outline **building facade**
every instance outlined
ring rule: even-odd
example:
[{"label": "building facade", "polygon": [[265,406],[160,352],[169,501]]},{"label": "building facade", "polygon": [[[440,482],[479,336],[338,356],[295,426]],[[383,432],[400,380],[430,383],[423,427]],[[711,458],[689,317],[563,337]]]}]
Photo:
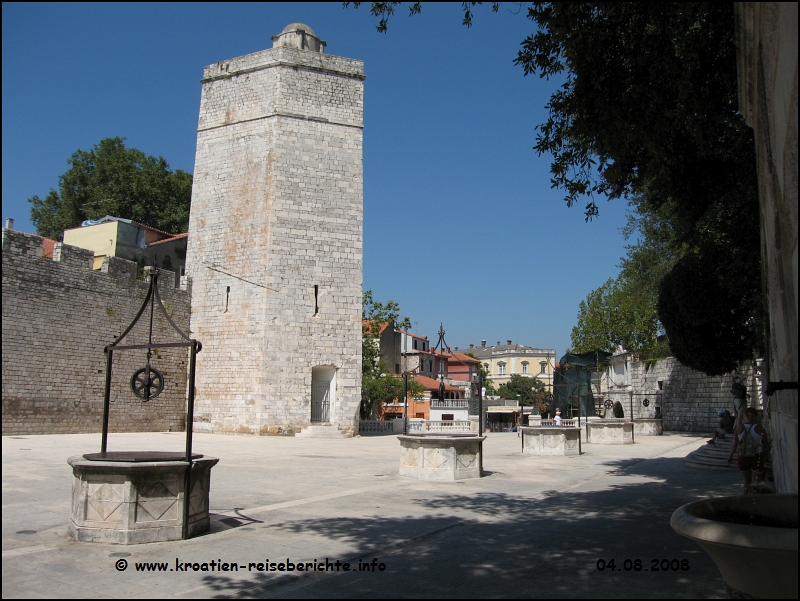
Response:
[{"label": "building facade", "polygon": [[471,355],[480,361],[488,374],[494,387],[498,388],[509,381],[512,375],[517,374],[528,377],[536,377],[551,389],[555,359],[555,349],[544,349],[515,344],[509,339],[505,345],[499,342],[494,346],[487,346],[486,341],[482,341],[482,346],[471,345],[465,349],[454,349],[460,353]]},{"label": "building facade", "polygon": [[363,99],[364,70],[362,61],[323,54],[325,45],[308,26],[294,22],[273,38],[274,48],[209,65],[203,75],[187,258],[192,297],[191,334],[203,342],[203,352],[198,355],[195,428],[199,431],[289,435],[313,423],[329,425],[351,433],[356,425],[360,400],[363,176],[362,161]]}]

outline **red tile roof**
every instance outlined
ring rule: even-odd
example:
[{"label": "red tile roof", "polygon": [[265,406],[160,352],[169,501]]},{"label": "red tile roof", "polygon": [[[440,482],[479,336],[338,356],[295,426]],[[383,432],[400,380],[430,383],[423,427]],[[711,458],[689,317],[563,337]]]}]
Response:
[{"label": "red tile roof", "polygon": [[188,236],[188,233],[184,233],[176,235],[175,235],[165,239],[154,241],[147,245],[151,246],[167,242],[173,241],[177,239],[184,238]]},{"label": "red tile roof", "polygon": [[[412,376],[414,380],[425,387],[426,389],[434,391],[438,391],[441,383],[439,381],[429,377],[420,375]],[[462,392],[464,391],[460,388],[445,384],[445,390],[449,392]]]},{"label": "red tile roof", "polygon": [[43,246],[42,257],[52,259],[53,257],[54,247],[57,242],[56,240],[50,239],[42,236],[43,242]]}]

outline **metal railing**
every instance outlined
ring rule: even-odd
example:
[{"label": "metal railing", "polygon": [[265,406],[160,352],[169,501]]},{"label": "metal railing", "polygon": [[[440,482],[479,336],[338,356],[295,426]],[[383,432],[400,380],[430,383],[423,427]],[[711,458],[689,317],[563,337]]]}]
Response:
[{"label": "metal railing", "polygon": [[327,422],[330,421],[329,415],[330,403],[330,384],[326,382],[322,383],[312,382],[311,411],[311,423]]},{"label": "metal railing", "polygon": [[395,419],[393,420],[363,420],[359,421],[359,434],[401,434],[403,431],[403,419]]}]

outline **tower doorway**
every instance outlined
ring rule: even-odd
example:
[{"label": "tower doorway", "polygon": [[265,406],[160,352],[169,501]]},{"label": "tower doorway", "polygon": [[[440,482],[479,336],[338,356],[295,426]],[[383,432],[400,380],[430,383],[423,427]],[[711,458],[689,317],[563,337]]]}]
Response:
[{"label": "tower doorway", "polygon": [[311,423],[329,423],[335,400],[335,380],[336,368],[329,366],[318,366],[312,368],[311,396]]}]

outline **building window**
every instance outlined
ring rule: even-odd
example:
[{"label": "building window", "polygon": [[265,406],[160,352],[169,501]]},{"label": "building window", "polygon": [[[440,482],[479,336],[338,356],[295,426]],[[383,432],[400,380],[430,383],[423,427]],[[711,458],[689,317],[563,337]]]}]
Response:
[{"label": "building window", "polygon": [[498,374],[501,375],[505,375],[506,373],[506,363],[498,363]]},{"label": "building window", "polygon": [[417,340],[413,340],[413,349],[417,350]]},{"label": "building window", "polygon": [[529,373],[528,369],[529,363],[527,362],[522,362],[522,374],[527,374]]},{"label": "building window", "polygon": [[546,365],[547,365],[545,361],[541,361],[543,362],[540,362],[540,374],[546,374]]}]

